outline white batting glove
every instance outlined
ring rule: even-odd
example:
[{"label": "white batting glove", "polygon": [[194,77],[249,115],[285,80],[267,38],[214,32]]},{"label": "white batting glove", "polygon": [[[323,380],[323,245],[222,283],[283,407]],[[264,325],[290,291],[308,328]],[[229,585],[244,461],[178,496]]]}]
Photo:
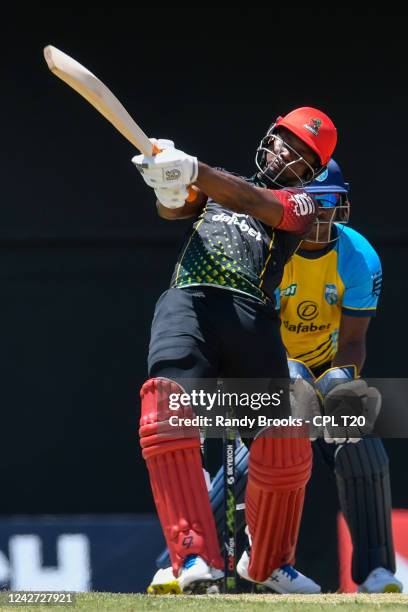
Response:
[{"label": "white batting glove", "polygon": [[163,187],[154,189],[156,195],[161,204],[167,208],[172,209],[180,208],[184,205],[187,198],[188,194],[187,186],[176,189],[168,188]]},{"label": "white batting glove", "polygon": [[198,159],[174,148],[170,147],[152,157],[144,156],[143,154],[132,157],[132,161],[141,174],[148,186],[155,188],[170,188],[174,189],[183,188],[196,180],[198,173]]},{"label": "white batting glove", "polygon": [[163,150],[167,148],[175,148],[175,144],[174,141],[167,139],[163,139],[149,138],[150,142],[158,147],[158,148]]}]

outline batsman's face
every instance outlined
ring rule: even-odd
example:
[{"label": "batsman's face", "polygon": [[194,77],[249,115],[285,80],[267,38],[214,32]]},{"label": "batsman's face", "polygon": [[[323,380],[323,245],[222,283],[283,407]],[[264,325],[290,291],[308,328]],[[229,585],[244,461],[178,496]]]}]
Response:
[{"label": "batsman's face", "polygon": [[307,179],[313,168],[317,168],[320,164],[318,157],[305,143],[294,134],[285,128],[279,127],[271,138],[266,159],[269,166],[273,171],[280,173],[280,178],[284,180],[287,186],[297,185],[298,178]]}]

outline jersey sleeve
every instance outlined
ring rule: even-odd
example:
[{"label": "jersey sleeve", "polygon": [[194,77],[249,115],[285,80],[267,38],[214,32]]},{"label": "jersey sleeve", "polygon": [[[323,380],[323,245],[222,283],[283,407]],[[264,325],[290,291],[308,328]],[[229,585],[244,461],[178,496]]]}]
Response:
[{"label": "jersey sleeve", "polygon": [[280,286],[278,286],[275,290],[275,310],[279,311],[281,306],[280,301]]},{"label": "jersey sleeve", "polygon": [[359,234],[355,233],[353,241],[349,241],[348,248],[344,249],[340,261],[339,271],[345,288],[342,305],[342,312],[349,316],[367,317],[375,315],[382,286],[382,272],[381,263],[377,253],[368,241]]}]

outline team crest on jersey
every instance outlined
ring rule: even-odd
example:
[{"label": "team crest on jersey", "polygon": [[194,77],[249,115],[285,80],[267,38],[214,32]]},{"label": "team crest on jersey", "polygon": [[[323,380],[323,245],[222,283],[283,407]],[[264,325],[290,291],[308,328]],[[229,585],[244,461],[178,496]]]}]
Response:
[{"label": "team crest on jersey", "polygon": [[337,286],[333,284],[326,284],[325,288],[325,292],[324,295],[326,300],[329,305],[335,305],[338,301],[338,293]]},{"label": "team crest on jersey", "polygon": [[308,124],[304,124],[304,127],[309,131],[316,136],[317,136],[322,123],[321,119],[317,119],[311,118]]}]

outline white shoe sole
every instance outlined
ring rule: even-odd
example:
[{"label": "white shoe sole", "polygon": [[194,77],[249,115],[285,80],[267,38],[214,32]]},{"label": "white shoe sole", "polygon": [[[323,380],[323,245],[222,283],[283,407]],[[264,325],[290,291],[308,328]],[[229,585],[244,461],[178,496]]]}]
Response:
[{"label": "white shoe sole", "polygon": [[389,583],[384,585],[381,590],[375,590],[375,591],[364,589],[359,588],[358,591],[360,593],[372,594],[379,593],[402,593],[402,589],[399,585],[392,582]]},{"label": "white shoe sole", "polygon": [[280,594],[304,594],[309,595],[321,594],[321,589],[310,592],[300,591],[302,592],[290,592],[286,589],[280,588],[279,585],[270,586],[264,582],[258,582],[253,580],[249,575],[245,566],[240,564],[239,561],[237,567],[237,572],[242,579],[250,582],[270,592]]}]

